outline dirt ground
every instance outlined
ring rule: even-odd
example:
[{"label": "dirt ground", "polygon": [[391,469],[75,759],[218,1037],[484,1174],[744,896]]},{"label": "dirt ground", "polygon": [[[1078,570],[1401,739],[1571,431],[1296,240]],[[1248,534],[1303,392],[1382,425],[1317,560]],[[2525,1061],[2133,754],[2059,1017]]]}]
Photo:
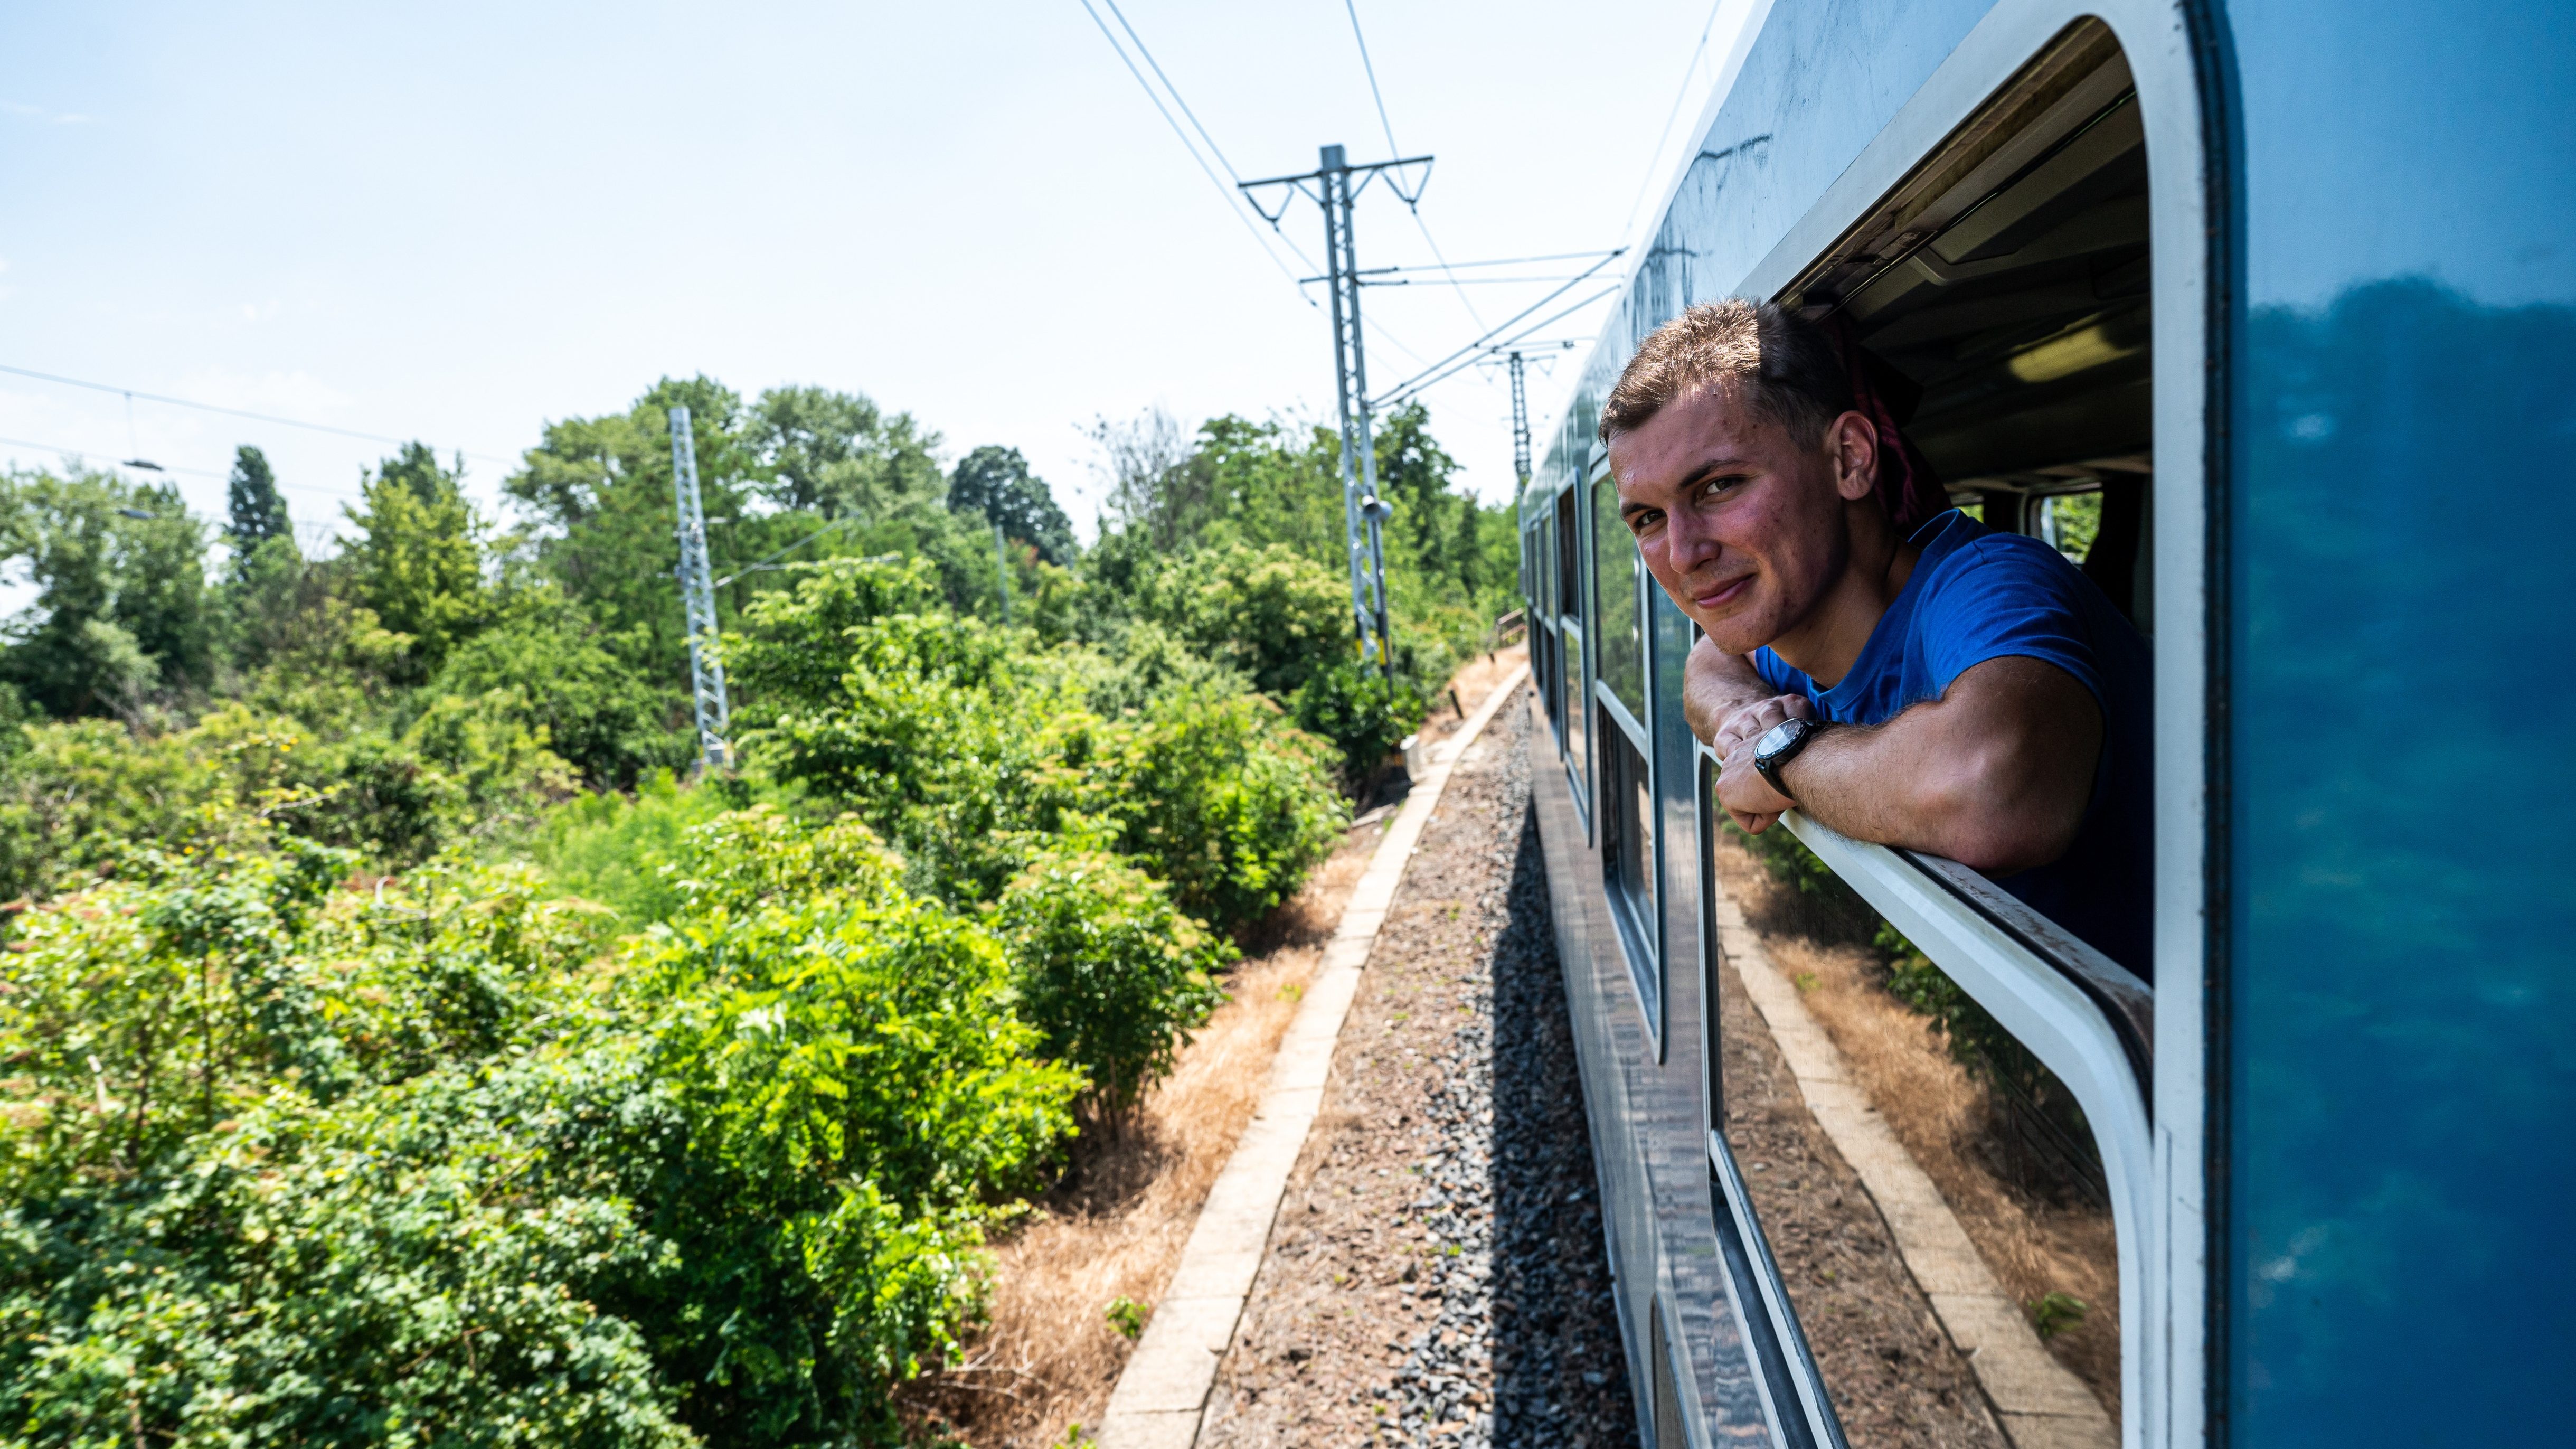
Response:
[{"label": "dirt ground", "polygon": [[[1750,1198],[1838,1415],[1853,1449],[2003,1449],[2005,1443],[1967,1361],[1952,1346],[1898,1252],[1874,1202],[1809,1113],[1791,1073],[1731,965],[1721,968],[1721,1077],[1727,1106],[1723,1131],[1743,1171]],[[1765,943],[1779,961],[1775,937]]]},{"label": "dirt ground", "polygon": [[[2045,1340],[2047,1348],[2091,1388],[2116,1424],[2120,1410],[2116,1240],[2109,1214],[2087,1205],[2049,1201],[2016,1185],[2004,1164],[1985,1088],[1963,1069],[1928,1022],[1883,989],[1884,972],[1870,950],[1816,930],[1816,913],[1731,837],[1717,855],[1718,876],[1759,932],[1773,963],[1797,985],[1808,1009],[1839,1048],[1863,1089],[1911,1155],[1933,1181],[2006,1291],[2026,1307],[2055,1291],[2087,1305],[2080,1321]],[[1819,1319],[1844,1310],[1822,1307],[1834,1298],[1788,1268],[1784,1239],[1804,1234],[1812,1195],[1789,1191],[1778,1163],[1767,1173],[1753,1169],[1772,1149],[1746,1094],[1764,1073],[1736,1067],[1739,1042],[1754,1056],[1778,1058],[1766,1032],[1729,971],[1723,1021],[1730,1096],[1729,1139],[1746,1165],[1752,1194],[1811,1339],[1820,1339]],[[1838,1402],[1852,1392],[1845,1374],[1868,1366],[1823,1367]],[[1794,1116],[1805,1119],[1792,1083],[1779,1089]]]}]

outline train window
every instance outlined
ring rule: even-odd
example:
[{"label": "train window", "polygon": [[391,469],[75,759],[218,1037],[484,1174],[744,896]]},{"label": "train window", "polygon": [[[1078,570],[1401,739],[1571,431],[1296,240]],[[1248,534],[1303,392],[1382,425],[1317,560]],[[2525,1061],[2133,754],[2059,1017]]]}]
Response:
[{"label": "train window", "polygon": [[1584,703],[1588,685],[1581,536],[1577,489],[1569,486],[1557,495],[1554,516],[1561,651],[1558,708],[1562,749],[1576,787],[1573,793],[1578,811],[1590,821],[1587,719],[1590,712]]},{"label": "train window", "polygon": [[1600,701],[1597,729],[1602,765],[1602,871],[1631,973],[1650,1031],[1660,1040],[1662,1003],[1657,822],[1653,781],[1642,733],[1610,697]]},{"label": "train window", "polygon": [[[1948,861],[1853,842],[1793,815],[1795,836],[1745,844],[1709,814],[1709,884],[1783,932],[1767,968],[1781,980],[1745,981],[1746,963],[1714,954],[1705,983],[1710,1123],[1734,1159],[1775,1166],[1791,1151],[1772,1104],[1798,1091],[1773,1043],[1776,1011],[1811,1016],[1841,1050],[1841,1070],[1910,1150],[2007,1296],[2031,1319],[2026,1343],[1980,1347],[1977,1372],[2010,1424],[2046,1383],[2058,1403],[2100,1407],[2069,1443],[2115,1432],[2142,1373],[2138,1281],[2148,1216],[2146,1101],[2151,992],[2135,975],[1986,880]],[[1783,305],[1848,324],[1851,334],[1919,388],[1905,423],[1956,501],[1972,503],[1986,527],[2038,536],[2071,559],[2143,629],[2151,624],[2154,333],[2146,133],[2129,67],[2108,27],[2087,20],[2069,28],[1976,115],[1957,125],[1874,204],[1830,219],[1839,240],[1776,293]],[[1807,1214],[1786,1172],[1746,1172],[1740,1223]],[[1804,1244],[1785,1243],[1778,1281],[1799,1317],[1828,1312]],[[1826,896],[1799,888],[1793,863],[1821,864],[1857,892],[1840,921]]]},{"label": "train window", "polygon": [[1642,565],[1633,533],[1621,519],[1615,484],[1604,464],[1591,483],[1592,534],[1595,557],[1596,642],[1598,676],[1634,716],[1643,717],[1647,707],[1644,686],[1644,651],[1640,621]]}]

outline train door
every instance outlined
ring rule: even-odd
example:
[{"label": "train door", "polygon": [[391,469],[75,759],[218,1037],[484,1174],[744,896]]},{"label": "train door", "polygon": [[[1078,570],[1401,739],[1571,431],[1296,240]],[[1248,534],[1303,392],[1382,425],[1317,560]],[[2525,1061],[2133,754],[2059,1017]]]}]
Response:
[{"label": "train door", "polygon": [[[2159,644],[2159,728],[2197,728],[2163,693],[2197,706],[2197,659],[2167,673],[2199,622],[2157,598],[2156,494],[2191,497],[2205,440],[2195,388],[2203,348],[2194,188],[2198,126],[2187,61],[2161,46],[2155,75],[2140,77],[2111,26],[2095,18],[2045,23],[2039,6],[2005,7],[1945,65],[1742,290],[1842,324],[1922,392],[1903,401],[1908,429],[1960,504],[1996,528],[2039,535],[2059,547]],[[1907,1124],[1907,1061],[1862,1051],[1842,1059],[1858,1088],[1943,1189],[1932,1196],[1976,1248],[1954,1282],[1925,1283],[1950,1338],[1967,1349],[1998,1420],[2014,1443],[2162,1443],[2173,1398],[2167,1345],[2196,1341],[2175,1316],[2199,1291],[2146,1268],[2169,1251],[2153,1241],[2168,1217],[2150,1146],[2150,1095],[2159,1065],[2151,959],[2115,961],[1955,862],[1853,842],[1792,814],[1813,887],[1883,921],[1874,955],[1929,1007],[1943,1056],[1946,1125]],[[1839,1311],[1829,1284],[1775,1262],[1761,1224],[1796,1207],[1746,1164],[1757,1127],[1730,1097],[1723,1067],[1735,1034],[1782,1030],[1730,977],[1719,866],[1731,826],[1710,803],[1716,760],[1698,751],[1704,1075],[1719,1238],[1740,1286],[1738,1320],[1765,1377],[1776,1438],[1789,1443],[1839,1443],[1833,1368],[1807,1351],[1803,1322]],[[2178,754],[2197,763],[2197,739],[2157,747],[2161,799],[2196,788],[2168,771]],[[1887,1213],[1900,1247],[1926,1230]]]}]

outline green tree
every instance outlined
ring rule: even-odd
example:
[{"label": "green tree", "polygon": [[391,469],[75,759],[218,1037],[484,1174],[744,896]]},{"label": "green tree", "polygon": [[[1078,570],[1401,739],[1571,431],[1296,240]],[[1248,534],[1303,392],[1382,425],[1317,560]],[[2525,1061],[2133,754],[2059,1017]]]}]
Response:
[{"label": "green tree", "polygon": [[880,521],[935,505],[946,487],[934,454],[940,443],[938,434],[925,430],[907,413],[886,414],[868,397],[809,386],[785,386],[765,391],[750,410],[743,429],[744,441],[760,460],[758,488],[779,509],[811,511],[824,517]]},{"label": "green tree", "polygon": [[484,577],[480,521],[460,490],[458,473],[440,468],[426,446],[413,442],[363,482],[362,507],[343,507],[347,517],[361,532],[342,555],[353,602],[372,611],[384,628],[409,637],[403,682],[418,683],[434,675],[451,650],[480,630],[489,619],[492,607]]},{"label": "green tree", "polygon": [[227,520],[223,535],[231,554],[231,576],[239,578],[252,555],[271,540],[284,540],[291,549],[293,543],[290,514],[262,449],[247,444],[239,446],[227,486]]},{"label": "green tree", "polygon": [[82,470],[61,479],[46,473],[11,473],[0,491],[0,555],[23,563],[38,593],[31,607],[9,625],[6,650],[0,650],[0,681],[15,686],[27,701],[58,717],[118,712],[133,716],[153,700],[210,686],[216,659],[216,618],[205,583],[205,530],[186,510],[174,487],[132,484],[114,474]]},{"label": "green tree", "polygon": [[1076,548],[1071,526],[1044,481],[1034,477],[1024,456],[1015,448],[987,445],[974,449],[957,466],[950,479],[948,505],[955,512],[974,515],[1000,527],[1005,536],[1032,545],[1044,562],[1061,567],[1072,564]]}]

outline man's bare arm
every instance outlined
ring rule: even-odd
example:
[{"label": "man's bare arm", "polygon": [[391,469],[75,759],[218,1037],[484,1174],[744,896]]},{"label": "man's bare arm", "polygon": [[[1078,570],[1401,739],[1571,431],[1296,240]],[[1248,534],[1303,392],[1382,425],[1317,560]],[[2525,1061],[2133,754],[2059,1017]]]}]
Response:
[{"label": "man's bare arm", "polygon": [[2015,657],[1987,660],[1960,675],[1939,700],[1913,706],[1881,726],[1835,728],[1818,737],[1781,771],[1795,802],[1782,797],[1752,766],[1754,736],[1734,740],[1718,783],[1718,798],[1752,830],[1791,805],[1852,838],[1923,850],[1954,859],[1989,874],[2007,874],[2052,862],[2070,847],[2083,821],[2103,743],[2104,717],[2090,692],[2063,670],[2039,660]]},{"label": "man's bare arm", "polygon": [[1724,747],[1716,744],[1718,731],[1729,718],[1748,705],[1776,696],[1776,692],[1759,676],[1744,657],[1726,653],[1704,637],[1696,642],[1687,659],[1683,693],[1683,707],[1686,720],[1694,734],[1723,751]]}]

